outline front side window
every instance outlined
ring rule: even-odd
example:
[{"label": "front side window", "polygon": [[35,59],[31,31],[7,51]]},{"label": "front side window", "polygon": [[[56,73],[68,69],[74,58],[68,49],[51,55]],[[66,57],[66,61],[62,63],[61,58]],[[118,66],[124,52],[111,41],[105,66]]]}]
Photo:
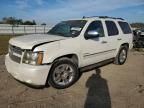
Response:
[{"label": "front side window", "polygon": [[93,21],[88,27],[86,31],[86,33],[89,31],[97,31],[98,32],[100,37],[104,37],[104,32],[103,28],[102,23],[101,21]]},{"label": "front side window", "polygon": [[120,22],[118,22],[124,34],[128,34],[131,33],[131,30],[128,24],[129,23],[118,21]]},{"label": "front side window", "polygon": [[105,21],[108,33],[108,36],[111,36],[118,35],[119,31],[118,33],[118,29],[116,25],[113,21]]},{"label": "front side window", "polygon": [[74,37],[78,36],[85,25],[87,21],[83,20],[71,20],[67,21],[63,21],[54,26],[48,33],[48,34],[61,36],[68,37]]}]

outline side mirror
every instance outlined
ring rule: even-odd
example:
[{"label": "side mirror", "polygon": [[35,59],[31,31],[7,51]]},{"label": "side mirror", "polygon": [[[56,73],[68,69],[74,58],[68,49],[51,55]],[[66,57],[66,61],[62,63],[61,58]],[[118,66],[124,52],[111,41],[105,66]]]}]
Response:
[{"label": "side mirror", "polygon": [[93,30],[89,31],[88,31],[85,37],[87,39],[91,39],[99,37],[99,33],[97,31]]}]

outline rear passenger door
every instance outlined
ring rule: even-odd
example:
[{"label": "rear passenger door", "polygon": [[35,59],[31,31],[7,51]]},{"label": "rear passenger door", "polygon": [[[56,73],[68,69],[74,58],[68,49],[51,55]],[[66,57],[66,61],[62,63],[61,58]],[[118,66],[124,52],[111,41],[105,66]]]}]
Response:
[{"label": "rear passenger door", "polygon": [[118,23],[121,29],[122,33],[121,38],[122,36],[122,38],[121,42],[125,43],[129,43],[129,48],[132,48],[133,46],[133,35],[130,27],[128,23],[127,22],[119,21],[118,22]]},{"label": "rear passenger door", "polygon": [[116,55],[117,49],[119,45],[119,40],[120,42],[122,38],[120,37],[117,23],[115,21],[111,20],[105,20],[105,24],[107,32],[107,40],[109,44],[109,50],[111,51],[110,54],[111,52],[111,57],[115,57]]}]

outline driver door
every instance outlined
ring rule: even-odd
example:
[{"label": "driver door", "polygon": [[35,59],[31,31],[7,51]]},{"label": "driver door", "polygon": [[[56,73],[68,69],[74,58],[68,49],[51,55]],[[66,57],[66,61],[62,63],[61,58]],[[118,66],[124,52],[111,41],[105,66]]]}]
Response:
[{"label": "driver door", "polygon": [[[84,36],[84,40],[82,42],[82,58],[83,62],[82,66],[86,66],[92,64],[102,61],[108,58],[108,54],[110,53],[106,52],[109,50],[109,43],[107,41],[107,36],[105,34],[106,31],[104,31],[103,24],[101,21],[94,21],[91,23],[90,24],[87,29]],[[91,37],[90,39],[90,35],[88,39],[87,40],[88,32],[91,32],[89,31],[94,31],[98,32],[99,36],[97,37]]]}]

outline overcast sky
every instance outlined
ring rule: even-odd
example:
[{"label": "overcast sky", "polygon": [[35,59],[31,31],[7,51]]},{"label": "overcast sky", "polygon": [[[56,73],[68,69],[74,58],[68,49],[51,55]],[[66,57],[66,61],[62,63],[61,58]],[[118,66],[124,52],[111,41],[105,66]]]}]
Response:
[{"label": "overcast sky", "polygon": [[99,16],[99,15],[103,16],[107,16],[120,17],[124,18],[130,22],[144,22],[144,0],[1,0],[0,5],[0,18],[2,18],[6,16],[12,16],[17,18],[21,18],[27,20],[33,20],[33,19],[40,23],[42,23],[44,22],[48,24],[53,24],[62,20],[64,20],[74,18],[80,18],[83,16]]}]

